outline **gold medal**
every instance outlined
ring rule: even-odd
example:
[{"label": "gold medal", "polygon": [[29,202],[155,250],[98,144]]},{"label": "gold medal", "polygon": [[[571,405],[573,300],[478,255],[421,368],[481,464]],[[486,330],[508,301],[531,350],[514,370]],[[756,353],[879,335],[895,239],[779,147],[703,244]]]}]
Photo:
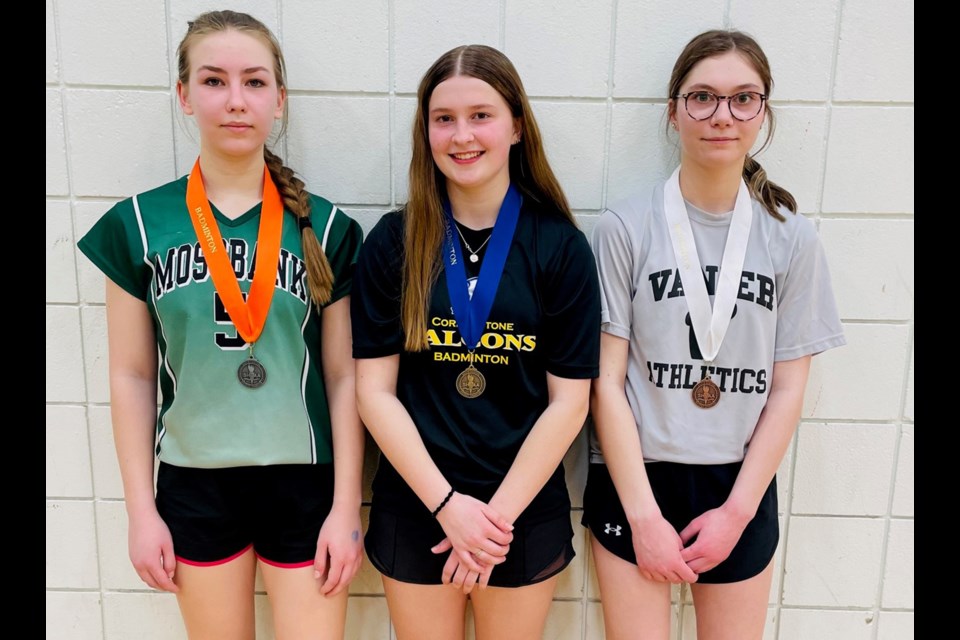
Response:
[{"label": "gold medal", "polygon": [[470,399],[475,398],[481,395],[485,389],[486,383],[485,379],[482,373],[474,367],[472,361],[467,368],[458,375],[456,382],[457,391],[464,397]]},{"label": "gold medal", "polygon": [[707,374],[704,378],[695,385],[692,391],[692,400],[698,407],[706,409],[715,406],[719,401],[721,393],[719,388]]}]

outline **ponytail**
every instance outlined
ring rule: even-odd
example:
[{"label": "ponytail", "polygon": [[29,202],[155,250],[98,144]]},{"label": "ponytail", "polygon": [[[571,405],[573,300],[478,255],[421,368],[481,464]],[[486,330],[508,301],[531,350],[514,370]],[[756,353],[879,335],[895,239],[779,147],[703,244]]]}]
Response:
[{"label": "ponytail", "polygon": [[307,272],[307,281],[310,297],[318,309],[331,300],[334,277],[328,260],[310,222],[310,199],[302,180],[296,177],[293,170],[283,165],[282,160],[264,146],[264,159],[273,180],[280,194],[285,208],[290,211],[297,217]]},{"label": "ponytail", "polygon": [[759,201],[771,216],[782,222],[786,219],[779,211],[781,204],[796,215],[797,207],[795,198],[785,189],[769,180],[763,167],[751,156],[747,156],[743,171],[743,178],[753,198]]}]

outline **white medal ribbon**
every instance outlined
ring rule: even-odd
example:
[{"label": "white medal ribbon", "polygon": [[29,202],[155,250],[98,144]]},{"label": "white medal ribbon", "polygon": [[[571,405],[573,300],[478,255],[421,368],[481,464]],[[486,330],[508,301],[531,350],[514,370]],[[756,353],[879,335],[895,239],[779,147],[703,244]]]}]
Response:
[{"label": "white medal ribbon", "polygon": [[668,229],[676,259],[692,326],[704,361],[709,364],[716,358],[729,325],[739,288],[746,249],[753,217],[751,199],[745,182],[741,179],[724,250],[712,311],[703,273],[685,203],[680,188],[678,167],[666,183],[664,189],[664,206]]}]

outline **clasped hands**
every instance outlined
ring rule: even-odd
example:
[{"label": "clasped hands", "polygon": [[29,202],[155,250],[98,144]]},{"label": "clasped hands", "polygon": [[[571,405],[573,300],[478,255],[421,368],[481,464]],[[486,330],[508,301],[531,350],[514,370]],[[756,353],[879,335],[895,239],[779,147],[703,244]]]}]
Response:
[{"label": "clasped hands", "polygon": [[486,588],[494,567],[504,562],[513,538],[513,525],[489,505],[468,495],[453,493],[449,502],[437,517],[447,537],[431,548],[432,553],[439,554],[451,551],[442,572],[442,582],[459,588],[468,595],[475,586]]}]

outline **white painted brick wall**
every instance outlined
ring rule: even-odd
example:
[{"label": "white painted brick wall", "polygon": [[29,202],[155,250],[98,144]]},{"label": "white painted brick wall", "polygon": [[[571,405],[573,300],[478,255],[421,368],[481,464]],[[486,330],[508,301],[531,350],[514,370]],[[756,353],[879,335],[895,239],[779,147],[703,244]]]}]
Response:
[{"label": "white painted brick wall", "polygon": [[308,179],[309,188],[316,189],[332,201],[356,204],[375,204],[387,202],[390,198],[389,125],[389,102],[383,98],[343,98],[294,96],[290,100],[290,137],[288,137],[289,163]]},{"label": "white painted brick wall", "polygon": [[[900,413],[901,382],[907,357],[909,331],[905,325],[882,324],[844,324],[844,330],[848,344],[841,349],[835,349],[814,357],[804,404],[803,415],[816,418],[843,418],[875,421],[897,419]],[[890,381],[890,385],[874,384],[878,380]]]},{"label": "white painted brick wall", "polygon": [[[757,159],[766,170],[770,180],[787,189],[796,198],[799,213],[808,214],[819,210],[822,177],[821,172],[809,169],[820,165],[826,145],[827,108],[819,106],[782,106],[775,101],[774,108],[776,125],[771,144],[761,152]],[[768,134],[766,126],[761,135]]]},{"label": "white painted brick wall", "polygon": [[608,174],[606,204],[612,206],[633,194],[647,191],[658,182],[668,176],[679,159],[675,138],[668,140],[663,133],[666,122],[663,104],[614,103],[612,111],[608,160]]},{"label": "white painted brick wall", "polygon": [[123,90],[97,90],[71,89],[66,91],[66,110],[70,123],[67,130],[72,189],[75,196],[126,197],[175,178],[173,167],[173,144],[170,136],[172,117],[170,99],[166,93]]},{"label": "white painted brick wall", "polygon": [[77,276],[74,258],[74,242],[70,204],[66,201],[47,200],[45,208],[45,223],[46,252],[45,259],[46,272],[45,287],[45,299],[47,303],[77,303]]},{"label": "white painted brick wall", "polygon": [[46,96],[46,183],[46,192],[47,196],[56,195],[67,195],[69,191],[66,148],[64,142],[64,133],[63,112],[61,100],[61,91],[56,89],[46,89]]},{"label": "white painted brick wall", "polygon": [[836,611],[787,609],[781,612],[781,627],[780,640],[808,640],[812,638],[846,640],[872,640],[875,632],[876,622],[872,611]]},{"label": "white painted brick wall", "polygon": [[872,607],[876,602],[880,576],[884,531],[884,522],[880,519],[807,517],[793,516],[790,522],[783,590],[783,604],[789,605],[840,607]]},{"label": "white painted brick wall", "polygon": [[79,308],[74,307],[56,306],[46,305],[46,347],[45,356],[46,378],[46,402],[86,402],[83,361],[80,348],[81,340]]},{"label": "white painted brick wall", "polygon": [[915,634],[915,629],[914,616],[913,612],[903,612],[881,611],[879,617],[879,626],[877,640],[914,640]]},{"label": "white painted brick wall", "polygon": [[[673,4],[656,0],[639,0],[634,2],[617,2],[617,18],[615,30],[614,85],[612,94],[617,97],[635,97],[665,99],[671,71],[676,58],[687,42],[696,34],[723,25],[726,3],[713,0],[692,0],[685,2],[681,11]],[[587,42],[583,45],[589,47],[591,43]]]},{"label": "white painted brick wall", "polygon": [[904,410],[904,419],[911,422],[914,420],[914,352],[912,346],[911,349],[909,369],[907,375],[907,385],[906,398]]},{"label": "white painted brick wall", "polygon": [[822,211],[841,213],[914,213],[914,115],[912,107],[863,107],[841,106],[832,109],[829,137]]},{"label": "white painted brick wall", "polygon": [[393,147],[391,158],[392,164],[394,203],[404,203],[408,196],[408,169],[412,154],[412,129],[417,106],[415,98],[397,98],[393,105],[392,134],[391,138]]},{"label": "white painted brick wall", "polygon": [[327,0],[321,3],[310,0],[287,0],[283,5],[282,15],[284,39],[283,44],[290,90],[318,90],[384,92],[388,87],[388,21],[387,0],[360,2],[353,0]]},{"label": "white painted brick wall", "polygon": [[52,500],[48,499],[46,503],[46,536],[45,549],[46,571],[46,589],[97,589],[100,585],[98,574],[93,501]]},{"label": "white painted brick wall", "polygon": [[[273,145],[314,191],[342,205],[368,232],[383,213],[405,201],[415,89],[424,71],[442,53],[463,43],[485,43],[505,50],[520,71],[545,137],[549,158],[588,234],[600,209],[665,177],[678,161],[675,136],[664,133],[665,88],[674,59],[689,38],[708,27],[732,26],[756,35],[769,56],[776,82],[772,104],[779,120],[773,144],[759,158],[771,177],[794,193],[802,213],[818,223],[849,345],[814,358],[800,429],[777,473],[782,537],[775,559],[765,640],[801,639],[904,640],[913,639],[914,467],[914,139],[913,4],[902,0],[784,0],[692,0],[682,7],[656,0],[479,0],[473,3],[432,0],[278,0],[236,0],[230,7],[257,15],[278,35],[287,57],[291,115],[288,136]],[[196,128],[177,107],[175,49],[193,16],[222,5],[214,0],[176,0],[151,4],[46,0],[46,595],[47,638],[182,640],[185,636],[174,596],[151,592],[136,576],[127,559],[125,511],[110,422],[103,276],[76,248],[76,242],[115,201],[187,173],[197,156]],[[579,525],[586,460],[583,436],[565,458],[578,557],[561,577],[545,636],[559,640],[597,640],[605,636],[588,535]],[[347,639],[389,640],[390,624],[379,576],[367,560],[350,588]],[[688,589],[673,588],[672,640],[695,639],[695,616]],[[258,638],[274,638],[269,607],[258,576]],[[368,501],[376,454],[370,449],[365,466],[364,499]]]},{"label": "white painted brick wall", "polygon": [[[77,249],[74,243],[74,258],[77,268],[76,278],[80,301],[89,304],[105,304],[105,277],[102,272]],[[83,237],[109,208],[113,206],[114,201],[101,201],[83,201],[74,203],[73,210],[74,238],[77,240]]]},{"label": "white painted brick wall", "polygon": [[87,398],[90,402],[99,403],[109,402],[110,394],[109,390],[108,365],[108,353],[106,327],[106,314],[105,307],[82,307],[81,312],[81,322],[84,348],[83,361],[86,372],[87,390]]},{"label": "white painted brick wall", "polygon": [[100,0],[96,2],[56,2],[64,80],[71,84],[166,87],[170,80],[167,62],[165,16],[164,5],[160,3],[134,3],[123,0]]},{"label": "white painted brick wall", "polygon": [[805,423],[799,429],[791,512],[795,514],[867,516],[881,516],[886,513],[889,500],[890,477],[893,472],[896,440],[895,426],[887,424],[829,424]]},{"label": "white painted brick wall", "polygon": [[96,592],[68,592],[47,590],[45,599],[46,611],[56,613],[56,615],[47,615],[45,637],[49,640],[63,639],[78,640],[100,640],[104,637],[101,619],[101,609],[100,594]]},{"label": "white painted brick wall", "polygon": [[483,44],[499,48],[501,29],[500,9],[501,3],[497,0],[479,0],[467,3],[461,1],[452,5],[448,0],[402,0],[393,3],[393,46],[394,76],[392,86],[395,91],[415,95],[421,78],[426,71],[440,55],[456,47],[466,44]]},{"label": "white painted brick wall", "polygon": [[[731,0],[730,19],[732,26],[744,30],[760,40],[771,67],[775,83],[773,94],[776,100],[823,101],[829,97],[830,85],[830,74],[836,31],[838,0],[787,0],[778,2],[775,10],[767,10],[762,0]],[[766,39],[763,34],[777,33],[779,37]]]},{"label": "white painted brick wall", "polygon": [[141,591],[150,591],[137,575],[129,559],[127,542],[128,526],[125,507],[122,501],[97,501],[96,508],[98,549],[102,587],[106,590]]},{"label": "white painted brick wall", "polygon": [[603,104],[579,104],[536,101],[532,106],[543,137],[548,159],[560,183],[565,186],[565,191],[571,207],[577,209],[599,209],[602,203],[603,171],[603,153],[606,110]]},{"label": "white painted brick wall", "polygon": [[93,489],[90,465],[91,458],[88,444],[87,427],[84,407],[79,405],[46,405],[45,417],[46,495],[64,498],[93,498]]},{"label": "white painted brick wall", "polygon": [[897,101],[912,102],[914,98],[914,2],[902,0],[890,0],[880,3],[873,0],[848,0],[843,3],[843,11],[838,52],[834,97],[839,100],[888,102]]},{"label": "white painted brick wall", "polygon": [[175,596],[168,593],[158,593],[105,592],[103,598],[103,622],[105,639],[137,638],[137,640],[184,640],[186,636],[182,619],[179,613]]},{"label": "white painted brick wall", "polygon": [[875,320],[909,320],[913,314],[914,284],[914,220],[875,220],[869,226],[856,219],[825,219],[820,222],[820,234],[830,265],[831,278],[836,289],[846,293],[837,300],[841,317]]},{"label": "white painted brick wall", "polygon": [[358,638],[385,639],[390,637],[390,625],[386,602],[385,598],[351,598],[348,602],[348,617],[345,632],[345,638]]},{"label": "white painted brick wall", "polygon": [[904,424],[901,432],[895,481],[893,502],[891,511],[891,515],[905,517],[914,517],[914,424]]},{"label": "white painted brick wall", "polygon": [[532,96],[554,96],[599,97],[608,95],[608,80],[612,0],[594,0],[590,3],[579,0],[553,0],[549,11],[544,11],[541,4],[529,2],[506,2],[505,50],[518,71],[528,94]]},{"label": "white painted brick wall", "polygon": [[56,24],[56,19],[53,8],[53,0],[45,0],[46,9],[45,28],[45,80],[47,84],[56,83],[59,79],[59,69],[60,65],[57,45]]},{"label": "white painted brick wall", "polygon": [[914,520],[891,520],[889,529],[881,606],[890,608],[907,609],[913,609],[914,603]]},{"label": "white painted brick wall", "polygon": [[90,406],[88,410],[87,419],[88,424],[94,494],[99,499],[123,499],[123,489],[114,441],[109,407],[103,406]]}]

